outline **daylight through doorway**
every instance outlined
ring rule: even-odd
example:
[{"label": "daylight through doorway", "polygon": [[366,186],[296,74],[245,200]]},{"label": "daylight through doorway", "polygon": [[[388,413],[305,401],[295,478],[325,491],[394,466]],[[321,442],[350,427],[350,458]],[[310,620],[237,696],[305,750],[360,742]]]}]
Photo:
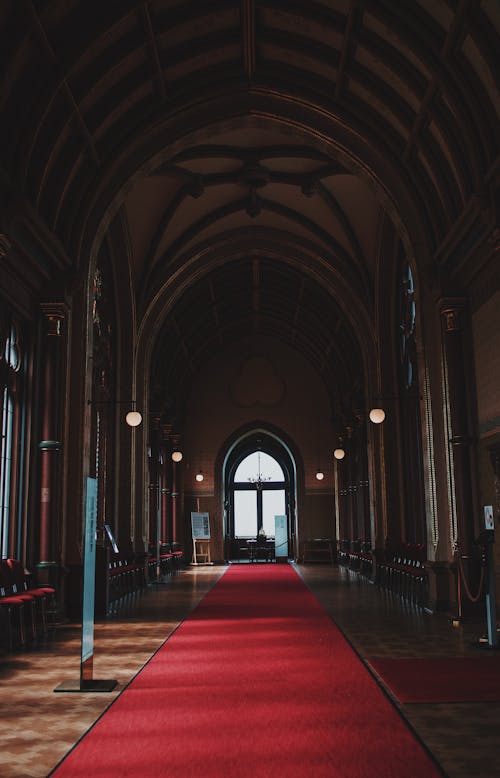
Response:
[{"label": "daylight through doorway", "polygon": [[234,536],[238,539],[247,539],[256,538],[262,535],[269,537],[274,536],[274,516],[286,514],[285,484],[285,477],[282,468],[275,458],[262,451],[256,451],[243,458],[236,470],[233,483],[234,497]]}]

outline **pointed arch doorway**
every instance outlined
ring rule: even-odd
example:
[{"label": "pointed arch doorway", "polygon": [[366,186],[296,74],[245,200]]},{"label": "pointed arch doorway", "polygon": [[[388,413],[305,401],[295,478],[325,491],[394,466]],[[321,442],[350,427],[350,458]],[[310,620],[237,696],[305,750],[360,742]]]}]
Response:
[{"label": "pointed arch doorway", "polygon": [[263,554],[261,558],[274,558],[275,515],[286,516],[288,558],[293,556],[296,521],[296,468],[294,459],[288,447],[276,436],[259,430],[249,434],[238,440],[228,452],[224,467],[224,515],[226,547],[226,560],[231,561],[242,561],[253,557],[248,549],[254,541],[267,539],[268,555]]}]

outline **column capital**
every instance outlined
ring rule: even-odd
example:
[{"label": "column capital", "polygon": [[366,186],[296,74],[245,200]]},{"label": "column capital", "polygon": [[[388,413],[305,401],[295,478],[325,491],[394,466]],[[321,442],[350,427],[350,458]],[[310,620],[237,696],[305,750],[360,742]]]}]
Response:
[{"label": "column capital", "polygon": [[67,319],[68,312],[66,304],[62,302],[45,302],[40,304],[40,308],[43,316],[45,334],[50,337],[59,337],[63,335],[64,331],[64,324]]},{"label": "column capital", "polygon": [[439,307],[442,319],[444,331],[447,333],[461,331],[462,329],[462,313],[466,310],[468,302],[466,298],[462,297],[447,297],[439,299]]}]

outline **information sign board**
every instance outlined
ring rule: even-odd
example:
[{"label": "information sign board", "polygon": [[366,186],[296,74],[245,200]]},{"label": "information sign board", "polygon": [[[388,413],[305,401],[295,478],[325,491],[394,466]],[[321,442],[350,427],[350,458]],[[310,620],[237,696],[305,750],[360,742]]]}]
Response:
[{"label": "information sign board", "polygon": [[288,557],[288,544],[287,523],[287,519],[286,515],[275,515],[275,557]]},{"label": "information sign board", "polygon": [[193,539],[210,539],[210,531],[209,512],[191,512],[192,535]]},{"label": "information sign board", "polygon": [[83,562],[84,566],[83,577],[83,600],[81,657],[82,665],[93,655],[94,623],[95,585],[96,541],[97,495],[97,479],[88,477],[86,481],[86,500]]}]

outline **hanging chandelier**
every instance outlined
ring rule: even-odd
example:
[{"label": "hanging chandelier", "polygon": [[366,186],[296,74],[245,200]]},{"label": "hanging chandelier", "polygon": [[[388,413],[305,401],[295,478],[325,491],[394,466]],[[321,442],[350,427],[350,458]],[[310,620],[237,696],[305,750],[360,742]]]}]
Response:
[{"label": "hanging chandelier", "polygon": [[263,482],[272,480],[270,476],[263,476],[261,472],[260,455],[260,451],[258,454],[258,472],[256,478],[250,477],[249,476],[248,481],[255,484],[258,490],[262,489]]}]

